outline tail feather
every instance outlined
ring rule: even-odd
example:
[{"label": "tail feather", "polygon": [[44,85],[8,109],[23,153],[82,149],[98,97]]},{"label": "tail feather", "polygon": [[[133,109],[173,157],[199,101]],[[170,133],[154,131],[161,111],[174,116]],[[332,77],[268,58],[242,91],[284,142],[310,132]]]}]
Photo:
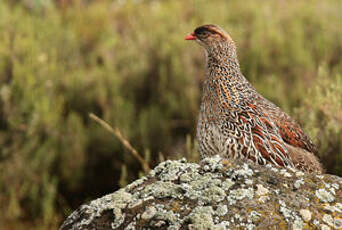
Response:
[{"label": "tail feather", "polygon": [[296,168],[303,171],[312,172],[322,173],[325,171],[324,170],[321,164],[318,159],[313,153],[309,152],[304,149],[297,147],[292,146],[288,144],[285,144],[289,152],[289,156],[292,160],[293,163],[295,167]]}]

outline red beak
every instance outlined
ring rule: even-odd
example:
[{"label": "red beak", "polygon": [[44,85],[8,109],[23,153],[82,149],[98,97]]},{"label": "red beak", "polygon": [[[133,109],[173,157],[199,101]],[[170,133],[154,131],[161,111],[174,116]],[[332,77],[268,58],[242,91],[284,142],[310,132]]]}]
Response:
[{"label": "red beak", "polygon": [[192,33],[187,35],[185,38],[185,40],[196,40],[196,37],[194,32],[192,32]]}]

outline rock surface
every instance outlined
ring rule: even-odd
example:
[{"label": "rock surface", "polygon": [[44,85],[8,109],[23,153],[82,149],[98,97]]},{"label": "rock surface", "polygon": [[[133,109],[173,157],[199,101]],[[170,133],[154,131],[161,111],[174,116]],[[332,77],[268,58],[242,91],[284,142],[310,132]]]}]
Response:
[{"label": "rock surface", "polygon": [[239,161],[232,161],[216,157],[204,159],[200,164],[189,163],[184,159],[176,161],[167,161],[160,164],[146,176],[115,192],[81,206],[68,217],[60,228],[61,230],[74,229],[184,229],[342,229],[342,178],[331,175],[306,174],[292,169],[281,169],[270,166],[260,166]]}]

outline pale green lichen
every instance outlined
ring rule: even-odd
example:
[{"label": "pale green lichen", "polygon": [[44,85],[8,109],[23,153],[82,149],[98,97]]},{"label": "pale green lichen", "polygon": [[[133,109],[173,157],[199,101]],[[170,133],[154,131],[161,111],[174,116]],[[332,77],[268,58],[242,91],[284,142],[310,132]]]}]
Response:
[{"label": "pale green lichen", "polygon": [[237,200],[241,200],[245,198],[252,199],[254,195],[254,192],[252,188],[245,189],[241,188],[242,189],[231,190],[229,194],[229,196],[233,199]]},{"label": "pale green lichen", "polygon": [[[166,225],[168,223],[164,220],[152,220],[150,223],[151,227],[158,228],[160,228]],[[173,224],[172,226],[174,226]]]},{"label": "pale green lichen", "polygon": [[324,223],[325,222],[327,225],[331,226],[334,226],[334,219],[331,215],[327,214],[324,214],[322,219]]},{"label": "pale green lichen", "polygon": [[342,203],[337,203],[336,202],[335,207],[338,211],[338,212],[342,212]]},{"label": "pale green lichen", "polygon": [[143,203],[143,200],[139,199],[135,199],[133,200],[128,204],[128,208],[133,209],[131,208],[135,208],[139,206]]},{"label": "pale green lichen", "polygon": [[147,206],[149,207],[146,207],[145,213],[144,211],[141,215],[141,218],[145,220],[148,220],[154,217],[157,211],[155,207],[151,206]]},{"label": "pale green lichen", "polygon": [[259,202],[262,203],[266,203],[269,199],[270,201],[270,197],[268,196],[260,196],[258,199]]},{"label": "pale green lichen", "polygon": [[[128,224],[125,228],[125,230],[136,230],[136,223],[137,222],[133,221],[132,222]],[[114,229],[116,228],[113,228],[113,224],[112,227],[112,229]]]},{"label": "pale green lichen", "polygon": [[249,189],[240,188],[242,189],[231,190],[227,199],[228,199],[229,205],[234,205],[239,200],[241,200],[245,198],[252,199],[254,196],[254,192],[252,188],[247,188]]},{"label": "pale green lichen", "polygon": [[210,206],[199,206],[195,208],[194,209],[191,213],[190,213],[186,219],[186,221],[189,221],[190,223],[188,226],[189,229],[204,230],[210,229],[214,229],[213,215],[214,213],[213,208]]},{"label": "pale green lichen", "polygon": [[235,182],[228,178],[229,179],[224,180],[221,184],[221,187],[226,191],[228,191],[232,185],[233,186],[235,183]]},{"label": "pale green lichen", "polygon": [[252,169],[250,168],[248,164],[244,163],[242,168],[234,171],[234,172],[232,176],[233,177],[237,177],[247,179],[249,177],[253,176],[254,173]]},{"label": "pale green lichen", "polygon": [[245,182],[246,185],[253,185],[254,183],[254,181],[250,179],[246,179]]},{"label": "pale green lichen", "polygon": [[180,175],[179,180],[184,183],[193,181],[197,180],[202,176],[196,171],[191,170],[193,169],[189,169],[192,171],[184,173]]},{"label": "pale green lichen", "polygon": [[173,224],[175,225],[171,225],[166,229],[169,230],[178,230],[182,227],[181,226],[180,224]]},{"label": "pale green lichen", "polygon": [[258,184],[256,185],[257,189],[255,193],[257,196],[263,196],[268,194],[269,192],[270,191],[261,184]]},{"label": "pale green lichen", "polygon": [[261,215],[259,212],[253,210],[254,211],[251,211],[250,215],[252,223],[253,222],[258,221],[260,219]]},{"label": "pale green lichen", "polygon": [[301,185],[303,185],[305,183],[303,179],[302,178],[297,180],[296,180],[294,184],[294,187],[297,189],[299,189]]},{"label": "pale green lichen", "polygon": [[253,230],[255,227],[255,225],[250,223],[246,225],[246,229],[249,230]]},{"label": "pale green lichen", "polygon": [[229,228],[230,224],[228,221],[222,221],[222,222],[218,224],[215,226],[215,230],[217,229],[218,230],[224,230],[231,229]]},{"label": "pale green lichen", "polygon": [[180,214],[172,211],[173,210],[167,210],[164,208],[159,208],[155,215],[155,218],[158,219],[165,220],[172,224],[178,223],[179,222],[179,218]]},{"label": "pale green lichen", "polygon": [[280,213],[282,213],[286,220],[292,219],[292,211],[284,206],[281,205],[280,208]]},{"label": "pale green lichen", "polygon": [[222,183],[221,180],[217,179],[213,179],[215,178],[215,175],[212,173],[206,173],[203,175],[195,181],[190,182],[190,185],[192,189],[197,190],[202,190],[209,187],[214,186],[218,186]]},{"label": "pale green lichen", "polygon": [[295,172],[296,177],[303,177],[305,175],[304,172],[300,171],[296,171],[296,174]]},{"label": "pale green lichen", "polygon": [[220,171],[223,167],[222,163],[222,159],[219,155],[215,155],[215,156],[208,158],[203,159],[201,162],[202,164],[206,164],[203,166],[203,170],[207,172],[215,172]]},{"label": "pale green lichen", "polygon": [[316,219],[315,219],[311,222],[317,227],[319,227],[320,226],[320,222]]},{"label": "pale green lichen", "polygon": [[189,198],[192,199],[197,199],[199,204],[203,205],[213,200],[217,202],[219,202],[225,199],[226,195],[225,191],[219,186],[222,184],[221,180],[213,178],[213,173],[206,173],[201,177],[196,180],[197,181],[192,181],[188,184],[182,184],[181,187],[185,192],[184,196]]},{"label": "pale green lichen", "polygon": [[126,186],[125,191],[130,191],[144,183],[147,179],[146,177],[141,177],[143,178],[138,179],[130,184]]},{"label": "pale green lichen", "polygon": [[324,210],[331,212],[337,212],[342,213],[342,211],[338,206],[339,203],[338,203],[334,205],[328,205],[324,206]]},{"label": "pale green lichen", "polygon": [[299,230],[303,229],[304,225],[304,224],[301,218],[297,216],[295,216],[293,223],[293,227],[292,225],[293,230]]},{"label": "pale green lichen", "polygon": [[198,170],[199,166],[198,164],[190,163],[184,164],[186,163],[186,159],[184,158],[180,160],[175,162],[171,161],[166,161],[166,163],[165,163],[167,167],[164,166],[158,175],[157,175],[160,180],[163,181],[173,181],[179,179],[179,176],[186,172],[187,171],[191,171],[193,172]]},{"label": "pale green lichen", "polygon": [[227,214],[228,210],[228,209],[227,205],[223,204],[219,204],[221,205],[218,205],[216,211],[215,210],[216,215],[221,216],[223,216]]},{"label": "pale green lichen", "polygon": [[222,201],[226,198],[226,194],[225,191],[221,188],[217,186],[211,186],[213,187],[206,188],[203,192],[201,197],[200,198],[204,203],[208,203],[213,202],[211,201],[218,202]]},{"label": "pale green lichen", "polygon": [[312,213],[307,209],[301,209],[299,212],[302,218],[305,222],[309,222],[310,221],[312,217]]},{"label": "pale green lichen", "polygon": [[320,174],[316,175],[317,178],[321,180],[322,180],[324,179],[324,175],[321,175]]},{"label": "pale green lichen", "polygon": [[287,207],[286,203],[282,200],[279,200],[279,202],[280,206],[279,211],[284,217],[284,218],[288,224],[292,224],[294,229],[302,229],[303,225],[303,221],[302,221],[301,217],[298,216],[296,212]]},{"label": "pale green lichen", "polygon": [[334,225],[335,229],[342,229],[342,219],[336,218],[334,218]]},{"label": "pale green lichen", "polygon": [[101,200],[96,200],[92,202],[94,202],[99,201],[103,206],[103,201],[107,203],[106,208],[113,208],[115,207],[122,208],[126,207],[127,203],[131,202],[133,197],[133,195],[127,192],[123,189],[121,189],[116,192],[116,193],[103,197],[103,199]]},{"label": "pale green lichen", "polygon": [[292,175],[285,169],[281,169],[280,171],[280,175],[282,175],[286,177],[292,177]]},{"label": "pale green lichen", "polygon": [[336,189],[339,189],[340,188],[339,184],[335,183],[333,183],[332,186],[333,187]]},{"label": "pale green lichen", "polygon": [[188,170],[192,171],[196,171],[196,169],[200,167],[198,164],[191,163],[187,163],[186,159],[182,158],[181,160],[175,161],[168,160],[159,164],[156,168],[150,171],[149,176],[152,177],[157,177],[159,180],[164,181],[170,181],[177,180],[181,174]]},{"label": "pale green lichen", "polygon": [[120,227],[123,222],[124,222],[125,218],[126,215],[124,214],[120,208],[115,207],[114,209],[113,207],[114,220],[111,225],[113,230],[114,229]]},{"label": "pale green lichen", "polygon": [[156,181],[155,183],[147,185],[141,193],[143,194],[142,197],[147,197],[152,195],[153,197],[160,198],[170,197],[177,198],[181,196],[180,192],[179,192],[181,188],[180,186],[169,181],[163,182],[165,181]]},{"label": "pale green lichen", "polygon": [[323,202],[333,202],[335,199],[335,197],[329,192],[324,189],[319,189],[315,191],[315,195]]}]

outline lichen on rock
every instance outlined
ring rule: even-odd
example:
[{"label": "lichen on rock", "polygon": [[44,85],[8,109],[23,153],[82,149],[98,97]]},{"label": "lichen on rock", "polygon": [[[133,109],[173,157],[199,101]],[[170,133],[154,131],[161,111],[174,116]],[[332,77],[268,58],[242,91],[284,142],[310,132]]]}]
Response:
[{"label": "lichen on rock", "polygon": [[206,158],[198,164],[188,162],[184,159],[173,161],[168,160],[160,164],[144,177],[117,191],[82,206],[71,214],[61,226],[60,230],[75,229],[171,229],[266,229],[270,228],[301,229],[321,228],[340,229],[342,225],[342,193],[340,189],[342,185],[342,178],[330,175],[319,175],[303,173],[292,169],[280,169],[270,165],[262,166],[251,164],[237,160],[227,160],[217,156],[210,158]]}]

